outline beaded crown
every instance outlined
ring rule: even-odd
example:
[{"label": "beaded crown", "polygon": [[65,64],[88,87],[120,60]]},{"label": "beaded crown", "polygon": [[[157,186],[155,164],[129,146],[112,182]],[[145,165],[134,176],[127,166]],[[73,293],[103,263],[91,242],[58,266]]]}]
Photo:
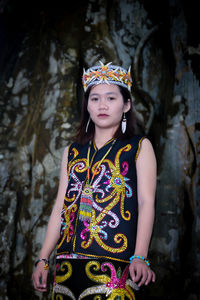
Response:
[{"label": "beaded crown", "polygon": [[132,84],[132,80],[130,70],[130,66],[127,72],[123,67],[112,65],[112,62],[108,62],[110,63],[104,65],[100,60],[100,66],[94,66],[86,70],[84,68],[83,73],[82,81],[84,90],[86,92],[89,86],[96,85],[104,83],[109,84],[115,84],[127,88],[130,92]]}]

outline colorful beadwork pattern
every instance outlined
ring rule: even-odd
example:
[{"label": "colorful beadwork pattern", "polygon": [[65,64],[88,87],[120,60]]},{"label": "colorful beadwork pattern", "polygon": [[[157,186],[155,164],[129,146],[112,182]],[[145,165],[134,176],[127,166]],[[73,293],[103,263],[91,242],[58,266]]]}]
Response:
[{"label": "colorful beadwork pattern", "polygon": [[114,262],[98,260],[76,260],[64,261],[56,264],[55,273],[54,285],[52,299],[67,299],[64,297],[69,297],[74,300],[76,299],[80,300],[86,298],[90,296],[94,299],[106,299],[110,300],[119,299],[124,299],[135,300],[135,296],[134,291],[139,289],[137,285],[129,277],[129,264]]},{"label": "colorful beadwork pattern", "polygon": [[[70,262],[68,261],[63,261],[61,264],[57,263],[55,268],[54,281],[53,286],[54,286],[52,295],[52,299],[60,299],[61,300],[64,298],[62,297],[64,296],[60,295],[60,297],[57,295],[56,297],[55,294],[61,294],[62,294],[67,295],[74,300],[76,300],[76,299],[73,293],[69,288],[62,285],[62,283],[69,279],[71,277],[72,273],[72,266]],[[59,271],[65,274],[62,275],[57,275],[58,270]]]},{"label": "colorful beadwork pattern", "polygon": [[[81,156],[82,151],[74,145],[70,148],[70,157],[68,165],[68,171],[69,183],[65,198],[64,205],[61,217],[61,232],[59,241],[57,247],[57,255],[62,255],[74,253],[90,257],[102,257],[129,262],[129,258],[134,252],[134,242],[136,234],[137,214],[137,200],[135,160],[135,156],[141,143],[139,137],[131,143],[119,142],[116,146],[115,151],[110,153],[100,165],[93,181],[93,199],[91,215],[91,220],[84,219],[80,220],[80,203],[81,193],[87,171],[87,161],[86,159],[88,147],[85,147],[85,157]],[[100,150],[102,154],[95,158],[98,154],[98,151],[94,146],[91,154],[93,163],[90,170],[92,176],[99,162],[109,147],[108,144],[105,148]]]},{"label": "colorful beadwork pattern", "polygon": [[127,72],[124,68],[118,66],[112,65],[112,63],[111,62],[105,65],[100,61],[100,66],[94,66],[86,70],[84,69],[82,80],[84,89],[85,92],[90,86],[104,83],[109,84],[114,84],[122,86],[126,88],[130,91],[131,90],[132,82],[130,70],[130,67]]},{"label": "colorful beadwork pattern", "polygon": [[81,195],[80,206],[79,215],[79,219],[83,221],[87,221],[90,222],[91,220],[92,214],[93,196],[93,187],[89,185],[86,185],[83,190]]}]

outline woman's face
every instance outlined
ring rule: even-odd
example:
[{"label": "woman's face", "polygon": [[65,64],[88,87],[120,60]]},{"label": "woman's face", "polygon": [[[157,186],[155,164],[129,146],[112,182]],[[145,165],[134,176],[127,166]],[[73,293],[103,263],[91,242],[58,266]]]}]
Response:
[{"label": "woman's face", "polygon": [[130,109],[130,100],[126,103],[124,103],[122,95],[118,86],[113,84],[100,84],[91,88],[88,100],[88,106],[87,106],[90,117],[94,123],[96,127],[107,129],[105,128],[110,128],[117,129],[122,119],[122,115]]}]

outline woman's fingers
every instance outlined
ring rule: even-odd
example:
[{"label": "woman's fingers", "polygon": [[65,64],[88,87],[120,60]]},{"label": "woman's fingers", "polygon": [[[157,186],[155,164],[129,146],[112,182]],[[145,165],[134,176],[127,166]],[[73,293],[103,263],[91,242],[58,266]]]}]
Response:
[{"label": "woman's fingers", "polygon": [[42,288],[46,290],[47,290],[47,278],[48,272],[49,271],[45,270],[44,271],[42,274],[42,279],[41,277],[42,281],[41,279]]},{"label": "woman's fingers", "polygon": [[156,278],[156,276],[154,272],[154,271],[151,270],[152,274],[152,282],[155,282]]},{"label": "woman's fingers", "polygon": [[155,274],[145,263],[138,261],[134,261],[136,262],[132,262],[130,266],[130,274],[133,282],[137,283],[139,287],[145,284],[146,285],[148,285],[151,281],[154,282],[155,282]]},{"label": "woman's fingers", "polygon": [[33,283],[35,289],[41,292],[43,292],[47,291],[47,282],[48,270],[44,270],[43,266],[42,268],[38,266],[34,272],[32,277]]},{"label": "woman's fingers", "polygon": [[137,271],[135,267],[135,266],[136,265],[131,263],[129,269],[129,273],[130,271],[131,278],[133,282],[136,282],[136,275]]},{"label": "woman's fingers", "polygon": [[139,283],[138,284],[139,287],[143,285],[147,279],[148,275],[148,271],[144,268],[142,268],[141,273],[141,275],[139,279],[140,279]]},{"label": "woman's fingers", "polygon": [[[142,275],[142,272],[141,268],[137,268],[136,270],[136,274],[134,282],[136,282],[139,283],[137,282],[141,279]],[[138,285],[139,287],[139,284]]]}]

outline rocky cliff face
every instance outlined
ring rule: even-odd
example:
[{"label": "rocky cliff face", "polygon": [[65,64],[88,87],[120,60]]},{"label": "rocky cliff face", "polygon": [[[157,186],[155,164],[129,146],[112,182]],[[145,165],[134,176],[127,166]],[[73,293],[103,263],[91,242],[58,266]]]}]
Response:
[{"label": "rocky cliff face", "polygon": [[[0,299],[51,299],[48,294],[42,297],[32,289],[31,278],[33,266],[43,241],[48,220],[57,192],[61,159],[64,148],[70,143],[70,139],[79,120],[82,91],[81,82],[82,68],[91,66],[100,60],[105,63],[111,61],[127,68],[131,65],[134,84],[132,93],[137,116],[144,129],[138,125],[138,130],[150,136],[156,153],[158,164],[158,185],[156,197],[156,218],[150,253],[153,267],[157,274],[157,283],[144,289],[137,295],[137,299],[176,299],[178,295],[184,299],[198,299],[200,295],[199,285],[200,257],[200,214],[199,201],[200,197],[199,174],[200,118],[200,68],[200,42],[198,34],[193,34],[198,27],[198,18],[194,1],[182,1],[110,0],[86,0],[68,4],[42,4],[36,1],[10,1],[0,1],[0,114],[1,126],[0,130],[1,144],[0,165],[1,213],[1,243],[0,247],[1,265]],[[52,255],[52,274],[54,260]]]}]

